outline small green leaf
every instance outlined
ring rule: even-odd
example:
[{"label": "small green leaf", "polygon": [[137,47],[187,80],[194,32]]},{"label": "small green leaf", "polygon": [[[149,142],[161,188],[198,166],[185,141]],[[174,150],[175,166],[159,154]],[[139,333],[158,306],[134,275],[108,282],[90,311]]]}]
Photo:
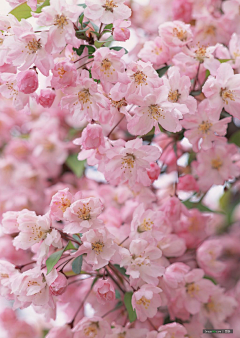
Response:
[{"label": "small green leaf", "polygon": [[49,331],[50,330],[44,329],[42,333],[42,338],[45,338],[47,335]]},{"label": "small green leaf", "polygon": [[21,21],[21,19],[26,19],[32,16],[31,12],[32,12],[31,8],[26,4],[28,3],[23,3],[15,8],[9,13],[13,15],[18,19],[16,20]]},{"label": "small green leaf", "polygon": [[91,285],[91,290],[97,281],[98,281],[99,277],[95,277]]},{"label": "small green leaf", "polygon": [[85,47],[85,45],[82,45],[78,48],[74,48],[73,46],[73,50],[78,54],[76,55],[81,56]]},{"label": "small green leaf", "polygon": [[97,41],[97,39],[94,43],[95,47],[98,48],[102,47],[105,43],[105,41]]},{"label": "small green leaf", "polygon": [[116,46],[112,47],[109,48],[112,50],[114,50],[119,51],[123,49],[125,50],[125,54],[129,53],[128,52],[124,47]]},{"label": "small green leaf", "polygon": [[206,79],[210,76],[210,72],[207,68],[205,75],[205,79]]},{"label": "small green leaf", "polygon": [[80,274],[81,272],[83,259],[82,255],[81,255],[77,257],[73,260],[72,265],[72,269],[75,274]]},{"label": "small green leaf", "polygon": [[210,282],[211,280],[213,284],[217,285],[217,283],[214,278],[206,275],[202,278],[210,280]]},{"label": "small green leaf", "polygon": [[126,292],[124,296],[124,303],[128,313],[128,317],[130,322],[132,323],[133,322],[137,319],[136,312],[137,311],[133,310],[132,304],[132,300],[133,292]]},{"label": "small green leaf", "polygon": [[120,267],[120,265],[116,264],[114,264],[115,268],[123,275],[127,277],[128,277],[130,276],[126,274],[126,269],[124,267]]},{"label": "small green leaf", "polygon": [[84,15],[84,13],[82,13],[79,17],[79,22],[81,25],[82,26]]},{"label": "small green leaf", "polygon": [[170,67],[171,66],[166,65],[168,66],[164,66],[164,67],[155,71],[158,73],[159,77],[162,77],[167,71]]},{"label": "small green leaf", "polygon": [[233,143],[239,147],[240,147],[240,131],[235,132],[233,135],[231,135],[229,142],[230,140],[230,143]]},{"label": "small green leaf", "polygon": [[73,242],[69,241],[65,248],[61,250],[55,252],[51,255],[50,255],[46,261],[47,273],[48,274],[49,274],[60,259],[63,253],[68,250],[76,250],[76,249],[72,243]]},{"label": "small green leaf", "polygon": [[94,22],[90,21],[90,23],[94,29],[95,32],[99,32],[99,28]]},{"label": "small green leaf", "polygon": [[75,175],[79,178],[81,177],[84,171],[86,161],[80,161],[77,159],[78,155],[76,154],[70,154],[66,161],[66,165],[73,171]]},{"label": "small green leaf", "polygon": [[104,29],[105,30],[112,30],[113,26],[113,24],[109,24],[105,26]]},{"label": "small green leaf", "polygon": [[215,211],[202,204],[199,202],[195,203],[188,200],[186,201],[184,201],[183,204],[189,209],[195,208],[202,212],[206,212],[217,213],[223,214],[223,212],[219,211]]},{"label": "small green leaf", "polygon": [[219,63],[224,63],[232,60],[234,59],[219,59],[217,60],[221,62]]},{"label": "small green leaf", "polygon": [[72,242],[70,240],[67,245],[64,249],[64,252],[68,250],[76,250],[76,249]]},{"label": "small green leaf", "polygon": [[115,290],[115,295],[116,299],[121,299],[121,295],[118,289]]},{"label": "small green leaf", "polygon": [[196,91],[191,91],[190,95],[193,96],[197,96],[201,94],[203,92],[200,90]]},{"label": "small green leaf", "polygon": [[84,8],[84,9],[88,6],[85,4],[78,4],[78,6],[80,6]]},{"label": "small green leaf", "polygon": [[35,13],[41,13],[43,7],[49,6],[50,4],[50,0],[45,0],[43,4],[38,7]]}]

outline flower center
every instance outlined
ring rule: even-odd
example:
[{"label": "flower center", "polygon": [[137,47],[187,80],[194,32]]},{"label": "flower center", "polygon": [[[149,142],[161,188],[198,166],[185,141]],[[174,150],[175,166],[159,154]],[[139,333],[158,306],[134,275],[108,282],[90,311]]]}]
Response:
[{"label": "flower center", "polygon": [[118,338],[125,338],[126,336],[126,332],[123,332],[118,334]]},{"label": "flower center", "polygon": [[147,82],[147,77],[142,71],[138,71],[131,76],[131,77],[135,79],[134,80],[137,85],[141,85],[143,84],[147,85],[146,80]]},{"label": "flower center", "polygon": [[43,140],[43,144],[42,142],[44,150],[49,151],[47,152],[51,152],[55,150],[55,146],[54,143],[50,142],[52,141],[47,140]]},{"label": "flower center", "polygon": [[[89,90],[90,89],[83,89],[83,90],[78,92],[78,100],[83,104],[84,104],[90,101],[90,95],[91,97]],[[92,103],[91,101],[90,104]]]},{"label": "flower center", "polygon": [[109,71],[110,67],[111,69],[112,64],[110,60],[106,58],[103,60],[102,59],[101,66],[101,71]]},{"label": "flower center", "polygon": [[160,55],[162,51],[162,49],[163,48],[159,47],[156,46],[151,52],[157,55]]},{"label": "flower center", "polygon": [[174,103],[178,101],[181,96],[181,95],[178,90],[173,91],[171,90],[170,89],[168,96],[168,101],[172,102]]},{"label": "flower center", "polygon": [[141,233],[141,232],[148,231],[152,229],[153,223],[149,217],[148,219],[144,219],[142,223],[138,226],[137,231]]},{"label": "flower center", "polygon": [[0,276],[2,278],[9,278],[9,275],[5,273],[1,273]]},{"label": "flower center", "polygon": [[206,134],[207,134],[210,129],[212,125],[213,124],[208,121],[202,121],[202,123],[198,126],[198,130]]},{"label": "flower center", "polygon": [[182,29],[174,28],[173,29],[173,36],[178,38],[178,39],[182,41],[186,41],[188,36],[187,33],[187,31]]},{"label": "flower center", "polygon": [[149,112],[148,116],[156,120],[157,121],[161,116],[164,120],[165,118],[165,116],[161,113],[164,111],[160,106],[156,104],[157,105],[150,105],[148,108],[148,114]]},{"label": "flower center", "polygon": [[134,155],[132,154],[127,153],[126,156],[125,155],[122,159],[122,163],[121,161],[122,166],[121,169],[124,169],[124,173],[125,173],[125,169],[130,169],[130,173],[132,168],[133,169],[134,168],[135,160],[136,159]]},{"label": "flower center", "polygon": [[63,76],[66,72],[66,70],[62,67],[64,66],[62,66],[58,68],[58,73],[61,79]]},{"label": "flower center", "polygon": [[213,312],[217,313],[215,312],[220,312],[221,310],[219,305],[213,302],[215,301],[211,300],[206,304],[205,305],[205,306],[208,312]]},{"label": "flower center", "polygon": [[68,24],[68,21],[65,15],[61,14],[63,15],[56,15],[55,18],[54,25],[59,26],[57,27],[63,29],[63,27]]},{"label": "flower center", "polygon": [[205,57],[206,57],[206,47],[204,46],[199,46],[197,47],[199,48],[194,51],[196,55],[196,59],[200,62],[202,63],[203,62]]},{"label": "flower center", "polygon": [[228,104],[229,102],[229,100],[234,101],[235,101],[234,96],[234,92],[231,90],[227,90],[226,88],[222,89],[224,88],[221,88],[220,95],[221,96],[223,101],[224,101],[224,103]]},{"label": "flower center", "polygon": [[32,54],[36,53],[39,49],[41,49],[42,46],[40,42],[40,38],[39,40],[33,39],[33,40],[28,42],[27,46],[24,48],[28,48],[29,52],[28,50],[28,54]]},{"label": "flower center", "polygon": [[110,99],[113,106],[119,110],[121,110],[119,109],[123,106],[127,106],[127,104],[125,98],[122,99],[118,101],[115,101],[111,99]]},{"label": "flower center", "polygon": [[192,299],[195,295],[196,292],[197,294],[200,289],[199,286],[194,283],[189,283],[191,284],[187,284],[186,289],[187,287],[187,292]]},{"label": "flower center", "polygon": [[92,251],[93,249],[98,256],[101,252],[102,252],[104,247],[104,243],[100,241],[92,243]]},{"label": "flower center", "polygon": [[113,9],[119,6],[112,0],[106,0],[105,5],[101,6],[107,11],[109,11],[113,13]]},{"label": "flower center", "polygon": [[83,220],[87,220],[91,219],[91,213],[90,215],[91,209],[92,208],[88,207],[88,204],[83,204],[83,207],[78,209],[77,214],[78,214],[78,218],[82,219]]},{"label": "flower center", "polygon": [[151,301],[144,296],[142,297],[138,300],[135,302],[139,305],[143,305],[145,309],[148,309],[149,306]]},{"label": "flower center", "polygon": [[216,159],[212,159],[211,164],[213,169],[215,169],[219,170],[223,163],[220,158],[214,158]]},{"label": "flower center", "polygon": [[71,203],[69,199],[67,198],[62,197],[61,199],[60,208],[62,210],[63,214],[69,206],[70,208]]},{"label": "flower center", "polygon": [[212,25],[210,25],[206,27],[205,31],[205,35],[210,35],[215,36],[216,34],[216,27]]}]

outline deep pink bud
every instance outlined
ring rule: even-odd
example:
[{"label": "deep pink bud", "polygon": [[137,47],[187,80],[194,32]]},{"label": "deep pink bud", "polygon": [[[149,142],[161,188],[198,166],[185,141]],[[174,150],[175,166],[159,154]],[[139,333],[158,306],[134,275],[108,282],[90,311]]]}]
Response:
[{"label": "deep pink bud", "polygon": [[104,140],[103,135],[102,128],[100,125],[96,124],[88,124],[88,126],[83,130],[82,135],[82,144],[83,148],[87,150],[92,149],[97,149],[100,145],[104,145]]},{"label": "deep pink bud", "polygon": [[64,293],[67,287],[68,283],[68,281],[64,274],[58,272],[58,276],[55,280],[50,286],[50,290],[52,294],[56,296],[60,295]]},{"label": "deep pink bud", "polygon": [[44,89],[42,90],[41,91],[38,100],[39,103],[45,108],[50,108],[52,105],[56,96],[55,92],[53,90],[49,89]]},{"label": "deep pink bud", "polygon": [[115,290],[111,282],[106,279],[107,280],[105,280],[101,279],[103,280],[98,280],[98,281],[95,285],[94,289],[96,293],[97,301],[98,299],[99,303],[104,304],[115,299]]},{"label": "deep pink bud", "polygon": [[20,72],[17,76],[17,85],[19,89],[19,91],[24,93],[26,94],[30,94],[34,92],[35,92],[38,87],[38,77],[35,70],[28,70],[26,71]]},{"label": "deep pink bud", "polygon": [[153,162],[151,164],[150,162],[150,167],[152,168],[148,169],[147,168],[147,172],[149,177],[152,181],[152,182],[156,180],[156,178],[157,180],[160,174],[160,168],[157,163]]},{"label": "deep pink bud", "polygon": [[114,40],[119,41],[125,41],[129,39],[130,37],[130,30],[126,27],[129,27],[131,24],[131,22],[129,21],[116,20],[113,25],[114,30],[113,31],[113,36]]}]

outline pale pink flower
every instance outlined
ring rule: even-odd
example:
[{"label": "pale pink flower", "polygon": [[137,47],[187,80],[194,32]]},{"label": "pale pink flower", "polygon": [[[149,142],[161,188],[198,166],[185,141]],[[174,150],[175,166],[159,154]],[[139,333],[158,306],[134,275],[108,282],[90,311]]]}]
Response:
[{"label": "pale pink flower", "polygon": [[151,184],[151,181],[148,176],[147,171],[150,167],[150,163],[155,161],[160,157],[160,152],[158,148],[154,146],[142,145],[142,139],[137,138],[137,139],[130,141],[126,142],[124,147],[122,146],[116,146],[111,148],[106,151],[106,161],[103,168],[101,166],[99,169],[104,172],[105,178],[112,184],[127,183],[131,186],[133,186],[137,183],[147,186]]},{"label": "pale pink flower", "polygon": [[183,134],[188,138],[189,142],[193,145],[193,151],[197,152],[201,149],[206,150],[212,147],[213,143],[211,142],[218,140],[219,136],[223,136],[226,134],[227,126],[231,121],[231,117],[229,117],[219,120],[219,117],[214,114],[215,110],[210,106],[208,100],[203,100],[198,106],[197,113],[194,115],[186,114],[181,122],[182,126],[186,129],[190,129]]},{"label": "pale pink flower", "polygon": [[170,59],[170,54],[168,46],[165,45],[160,37],[156,37],[153,41],[146,41],[143,47],[138,54],[138,57],[142,59],[145,63],[146,62],[150,61],[153,65],[156,68],[161,66],[168,62]]},{"label": "pale pink flower", "polygon": [[164,256],[169,257],[178,257],[183,255],[186,250],[186,247],[185,240],[174,234],[157,234],[156,237],[157,242],[157,246],[162,252]]},{"label": "pale pink flower", "polygon": [[59,327],[55,327],[51,329],[50,330],[46,336],[46,338],[73,338],[74,334],[71,329],[69,325],[66,324],[66,325]]},{"label": "pale pink flower", "polygon": [[189,266],[185,264],[180,262],[177,262],[172,264],[167,267],[163,276],[163,280],[165,281],[166,285],[170,287],[171,288],[176,289],[185,286],[185,281],[184,276],[190,271],[190,267]]},{"label": "pale pink flower", "polygon": [[105,304],[113,301],[114,299],[115,301],[115,290],[113,285],[111,281],[107,279],[99,279],[96,283],[94,287],[94,289],[96,296],[97,300],[99,303],[104,305]]},{"label": "pale pink flower", "polygon": [[81,41],[76,38],[73,23],[77,22],[79,16],[83,10],[81,6],[79,6],[75,3],[70,4],[62,1],[63,0],[51,0],[50,5],[43,8],[40,14],[34,14],[34,16],[38,18],[37,23],[41,26],[51,26],[49,30],[48,41],[49,48],[53,48],[53,52],[60,52],[65,48],[66,44],[70,44],[78,49]]},{"label": "pale pink flower", "polygon": [[103,205],[100,199],[93,197],[89,197],[91,198],[81,199],[77,200],[70,205],[65,211],[63,215],[64,220],[68,222],[64,227],[64,232],[72,234],[77,233],[86,232],[91,228],[95,228],[102,224],[102,221],[98,217],[101,213],[103,209]]},{"label": "pale pink flower", "polygon": [[154,246],[149,244],[146,240],[140,239],[136,239],[131,241],[128,251],[126,248],[120,248],[119,252],[121,256],[121,265],[127,268],[126,272],[131,278],[132,282],[137,282],[141,279],[143,281],[154,285],[158,285],[158,277],[162,276],[164,272],[165,268],[161,264],[160,260],[162,253],[160,249]]},{"label": "pale pink flower", "polygon": [[0,260],[0,292],[1,296],[3,296],[9,299],[13,299],[11,284],[11,278],[17,276],[19,272],[15,269],[15,265],[9,262],[4,260]]},{"label": "pale pink flower", "polygon": [[240,35],[235,33],[233,33],[231,39],[229,43],[229,51],[230,57],[228,56],[229,59],[233,59],[232,62],[232,67],[233,69],[237,69],[239,74],[240,66]]},{"label": "pale pink flower", "polygon": [[53,75],[51,81],[51,86],[56,89],[59,89],[64,87],[75,86],[75,85],[77,78],[77,71],[76,67],[74,63],[69,61],[66,57],[65,59],[61,59],[55,63],[54,67],[52,70]]},{"label": "pale pink flower", "polygon": [[175,336],[177,338],[185,338],[187,333],[186,329],[180,324],[175,322],[169,324],[163,325],[158,328],[158,332],[159,332],[156,337],[157,338],[171,338]]},{"label": "pale pink flower", "polygon": [[[12,7],[16,7],[25,2],[26,2],[25,0],[7,0]],[[37,0],[27,0],[27,1],[28,6],[34,11],[36,11],[37,7]]]},{"label": "pale pink flower", "polygon": [[240,172],[239,168],[233,161],[233,157],[237,151],[235,144],[227,144],[226,142],[222,142],[218,141],[217,144],[215,141],[212,148],[207,150],[201,150],[197,155],[197,161],[192,162],[192,166],[199,178],[198,181],[199,188],[203,191],[207,191],[213,184],[220,185],[224,184],[225,181],[239,176]]},{"label": "pale pink flower", "polygon": [[112,329],[112,333],[107,335],[106,338],[121,338],[122,335],[125,338],[146,338],[146,333],[147,335],[148,330],[143,328],[129,328],[125,326],[123,327],[119,325],[115,325],[114,329],[113,327]]},{"label": "pale pink flower", "polygon": [[226,263],[222,262],[218,259],[223,253],[224,248],[224,244],[221,240],[215,239],[211,239],[213,240],[208,240],[203,242],[203,243],[197,250],[197,261],[199,266],[204,270],[206,274],[212,276],[217,277],[221,276],[223,272],[226,268]]},{"label": "pale pink flower", "polygon": [[26,209],[21,210],[23,211],[8,211],[2,215],[3,217],[1,225],[2,225],[3,232],[6,234],[18,233],[19,231],[19,229],[18,216],[25,213],[29,213],[35,216],[35,212],[34,211],[30,211]]},{"label": "pale pink flower", "polygon": [[139,290],[133,293],[132,299],[132,303],[133,309],[137,310],[136,311],[137,317],[141,322],[143,322],[148,318],[153,318],[156,314],[158,310],[158,307],[160,307],[162,302],[161,300],[161,296],[158,294],[163,291],[159,288],[155,286],[148,284],[144,284]]},{"label": "pale pink flower", "polygon": [[69,208],[71,205],[73,198],[72,194],[69,192],[69,188],[65,188],[67,189],[60,190],[54,195],[53,196],[50,205],[50,217],[55,220],[61,220],[63,219],[63,215],[67,208]]},{"label": "pale pink flower", "polygon": [[100,228],[98,229],[92,229],[85,233],[81,238],[82,244],[74,255],[74,256],[78,256],[85,253],[86,255],[85,259],[88,264],[92,264],[94,270],[99,269],[103,267],[108,264],[110,260],[116,251],[116,246],[111,236],[108,232],[106,228]]},{"label": "pale pink flower", "polygon": [[83,70],[80,77],[78,79],[75,87],[67,87],[63,90],[66,95],[61,99],[61,105],[62,107],[70,110],[70,112],[74,112],[74,118],[82,121],[85,117],[90,123],[92,120],[98,121],[100,117],[100,110],[104,108],[106,109],[108,105],[108,99],[104,96],[101,85],[96,83],[93,79],[90,79],[88,71]]},{"label": "pale pink flower", "polygon": [[78,322],[74,327],[71,332],[77,332],[77,337],[79,338],[92,337],[101,338],[105,338],[107,334],[111,333],[111,329],[109,323],[105,320],[100,317],[94,316],[90,318],[85,317]]},{"label": "pale pink flower", "polygon": [[130,133],[134,135],[145,135],[155,126],[156,130],[160,130],[159,129],[158,123],[165,129],[169,131],[174,132],[181,130],[181,126],[179,120],[182,116],[180,112],[175,109],[172,103],[168,102],[168,90],[167,86],[162,86],[157,89],[153,89],[151,94],[146,95],[143,100],[140,97],[138,100],[138,105],[141,107],[136,107],[133,111],[133,116],[128,118],[128,122],[127,127]]},{"label": "pale pink flower", "polygon": [[37,99],[37,102],[43,106],[45,108],[50,108],[52,105],[55,99],[56,95],[54,91],[50,89],[42,89],[40,92],[40,94]]},{"label": "pale pink flower", "polygon": [[113,36],[114,40],[119,41],[125,41],[129,39],[130,37],[130,30],[127,28],[132,25],[130,21],[116,20],[113,24]]},{"label": "pale pink flower", "polygon": [[109,24],[116,21],[117,20],[123,20],[128,19],[131,15],[131,9],[127,6],[124,4],[125,0],[86,0],[86,3],[87,7],[84,12],[84,14],[88,19],[93,20],[93,21],[98,20],[102,23],[107,24]]},{"label": "pale pink flower", "polygon": [[10,49],[8,56],[8,62],[10,62],[21,70],[26,70],[33,64],[40,70],[43,75],[48,76],[50,68],[54,67],[53,66],[53,59],[51,54],[46,51],[46,45],[48,36],[48,32],[35,33],[30,23],[23,19],[20,24],[15,26],[12,28],[14,35],[14,37],[9,38],[8,42]]},{"label": "pale pink flower", "polygon": [[36,91],[38,87],[38,77],[35,70],[28,70],[18,73],[17,78],[16,78],[19,91],[20,91],[26,94],[30,94]]},{"label": "pale pink flower", "polygon": [[60,272],[57,272],[57,277],[50,285],[50,291],[54,296],[58,296],[64,293],[68,285],[68,280],[64,274]]},{"label": "pale pink flower", "polygon": [[86,128],[83,130],[81,140],[82,148],[88,150],[92,149],[96,149],[100,147],[100,146],[104,147],[105,145],[102,127],[100,125],[96,124],[88,124]]},{"label": "pale pink flower", "polygon": [[199,188],[196,180],[192,175],[188,174],[187,175],[181,176],[179,178],[177,188],[178,190],[187,191],[199,191]]},{"label": "pale pink flower", "polygon": [[239,112],[240,96],[240,74],[235,75],[231,66],[226,63],[220,65],[217,71],[216,78],[210,76],[204,85],[202,90],[203,90],[204,95],[208,98],[210,106],[219,110],[219,114],[223,108],[228,112],[235,117],[240,118]]},{"label": "pale pink flower", "polygon": [[166,45],[173,47],[182,47],[188,44],[192,41],[193,35],[191,30],[191,26],[188,24],[186,24],[181,21],[174,21],[170,22],[166,22],[160,25],[159,28],[159,33],[160,37],[161,37]]},{"label": "pale pink flower", "polygon": [[181,20],[187,23],[189,23],[190,22],[192,18],[193,0],[173,0],[172,5],[173,20]]},{"label": "pale pink flower", "polygon": [[191,88],[191,84],[189,76],[181,76],[178,67],[171,67],[168,71],[168,78],[164,77],[163,81],[165,86],[168,88],[168,100],[172,105],[175,108],[181,113],[183,114],[187,113],[194,114],[196,110],[197,106],[197,102],[193,97],[189,95]]}]

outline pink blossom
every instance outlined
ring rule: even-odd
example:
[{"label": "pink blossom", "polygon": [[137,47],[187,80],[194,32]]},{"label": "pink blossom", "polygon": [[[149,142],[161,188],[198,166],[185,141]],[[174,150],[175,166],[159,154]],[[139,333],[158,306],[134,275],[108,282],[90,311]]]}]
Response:
[{"label": "pink blossom", "polygon": [[103,209],[103,205],[100,199],[91,197],[90,198],[82,199],[77,200],[67,207],[63,215],[64,219],[67,223],[64,228],[64,232],[72,234],[77,233],[88,231],[91,228],[95,228],[102,224],[101,220],[97,218],[101,213]]},{"label": "pink blossom", "polygon": [[77,335],[78,338],[84,338],[87,336],[91,337],[105,338],[107,334],[111,332],[111,329],[109,323],[105,320],[100,317],[94,316],[90,318],[85,317],[79,321],[72,331],[75,333],[75,332],[79,333]]},{"label": "pink blossom", "polygon": [[199,188],[196,180],[192,175],[188,174],[180,177],[179,176],[178,186],[178,190],[189,191],[199,191]]},{"label": "pink blossom", "polygon": [[140,279],[145,282],[150,284],[157,285],[158,283],[158,277],[163,275],[164,267],[160,265],[160,260],[162,253],[160,249],[154,246],[149,244],[146,240],[140,239],[132,240],[128,250],[124,248],[120,248],[119,252],[122,258],[121,261],[121,266],[126,266],[127,268],[126,272],[130,275],[132,280],[136,282]]},{"label": "pink blossom", "polygon": [[188,24],[186,24],[181,21],[174,21],[172,22],[166,22],[160,25],[159,28],[159,34],[160,36],[167,45],[171,47],[182,47],[188,44],[192,41],[193,35],[191,30],[191,26]]},{"label": "pink blossom", "polygon": [[50,108],[52,105],[55,99],[56,95],[54,91],[50,89],[43,89],[40,91],[40,95],[38,97],[38,103],[42,105],[45,108]]},{"label": "pink blossom", "polygon": [[160,174],[160,168],[158,164],[154,162],[150,163],[150,169],[147,169],[147,171],[148,175],[152,182],[153,182],[158,179],[158,178]]},{"label": "pink blossom", "polygon": [[46,336],[46,338],[73,338],[74,332],[73,334],[69,325],[65,325],[61,327],[55,327],[50,330]]},{"label": "pink blossom", "polygon": [[183,255],[186,250],[186,245],[184,239],[178,237],[177,235],[173,234],[157,234],[156,236],[158,248],[162,250],[163,255],[167,257],[178,257]]},{"label": "pink blossom", "polygon": [[138,291],[134,292],[132,299],[132,303],[133,309],[137,310],[136,311],[137,317],[141,322],[144,322],[147,318],[151,318],[155,316],[158,310],[158,307],[160,307],[162,302],[159,294],[162,290],[159,288],[155,286],[148,284],[144,284]]},{"label": "pink blossom", "polygon": [[28,71],[20,72],[17,76],[17,83],[19,90],[20,91],[26,94],[30,94],[36,91],[38,87],[38,78],[35,70],[26,70]]},{"label": "pink blossom", "polygon": [[180,324],[175,322],[173,323],[172,323],[160,326],[158,330],[159,333],[157,334],[156,338],[170,338],[175,336],[178,338],[182,338],[186,337],[187,332],[185,328]]},{"label": "pink blossom", "polygon": [[93,20],[98,20],[102,23],[107,24],[109,24],[117,20],[123,20],[128,19],[131,15],[131,10],[129,7],[124,4],[125,0],[86,0],[86,3],[87,7],[84,12],[84,14],[88,19]]},{"label": "pink blossom", "polygon": [[0,260],[0,292],[1,296],[3,296],[9,299],[13,299],[12,293],[11,282],[11,278],[15,278],[18,274],[18,270],[15,269],[15,265],[9,262],[4,260]]},{"label": "pink blossom", "polygon": [[66,277],[63,273],[59,272],[57,272],[57,277],[50,285],[50,291],[54,296],[58,296],[64,293],[68,285],[68,281]]},{"label": "pink blossom", "polygon": [[[36,11],[37,7],[37,0],[27,0],[27,3],[30,8],[34,11]],[[25,0],[7,0],[12,7],[15,7],[25,2]]]},{"label": "pink blossom", "polygon": [[93,265],[93,269],[99,269],[107,265],[114,254],[116,250],[116,246],[113,241],[112,237],[105,228],[100,228],[96,229],[91,229],[84,234],[81,238],[82,244],[74,255],[78,256],[86,252],[86,256],[85,258],[87,263]]},{"label": "pink blossom", "polygon": [[216,78],[210,76],[204,85],[202,90],[204,94],[208,99],[211,107],[214,107],[219,110],[219,114],[223,108],[228,112],[235,117],[239,118],[239,111],[238,107],[240,102],[240,74],[235,75],[231,66],[226,63],[220,65],[217,71]]},{"label": "pink blossom", "polygon": [[187,23],[189,23],[191,20],[192,16],[193,0],[174,0],[172,4],[173,18],[173,20],[181,20]]},{"label": "pink blossom", "polygon": [[150,163],[155,161],[160,157],[160,152],[158,148],[154,146],[148,146],[142,145],[142,139],[134,139],[136,140],[129,141],[125,143],[125,147],[121,146],[117,147],[107,150],[106,154],[107,160],[104,167],[104,174],[106,179],[112,184],[116,184],[128,182],[131,187],[137,183],[141,183],[142,185],[147,186],[151,184],[151,180],[149,178],[146,170],[150,168]]},{"label": "pink blossom", "polygon": [[166,63],[170,60],[170,54],[168,46],[165,45],[160,37],[156,37],[153,41],[146,41],[143,47],[138,54],[138,57],[142,59],[145,63],[149,61],[157,68]]},{"label": "pink blossom", "polygon": [[104,305],[105,304],[114,300],[115,300],[115,290],[110,280],[106,279],[99,279],[95,285],[94,288],[95,293],[96,291],[96,297],[99,303]]},{"label": "pink blossom", "polygon": [[28,209],[24,209],[21,211],[9,211],[3,214],[2,225],[4,233],[9,234],[14,233],[18,233],[19,231],[18,216],[25,213],[25,212],[28,213],[32,214],[34,217],[35,213],[35,212],[27,210]]},{"label": "pink blossom", "polygon": [[100,147],[100,146],[104,146],[104,138],[102,128],[100,125],[96,124],[88,124],[86,128],[83,130],[81,140],[82,145],[83,149],[89,150],[90,149],[96,149]]},{"label": "pink blossom", "polygon": [[63,215],[67,208],[69,208],[71,205],[73,198],[72,194],[69,192],[69,188],[65,188],[67,189],[60,190],[53,196],[51,201],[50,208],[50,215],[52,219],[61,220],[63,219]]},{"label": "pink blossom", "polygon": [[112,329],[112,333],[107,335],[106,338],[117,338],[121,337],[122,334],[124,338],[146,338],[146,333],[147,335],[148,330],[143,328],[133,328],[123,327],[119,325],[115,325],[114,329],[113,327]]},{"label": "pink blossom", "polygon": [[199,187],[202,191],[206,191],[214,184],[218,185],[222,185],[225,181],[238,176],[239,174],[239,169],[233,161],[233,156],[236,152],[235,144],[226,144],[226,142],[222,142],[218,141],[220,142],[215,143],[211,149],[207,150],[201,150],[197,155],[197,161],[193,162],[192,166],[199,177],[198,182]]},{"label": "pink blossom", "polygon": [[170,288],[175,288],[173,289],[179,288],[185,286],[185,281],[184,276],[190,271],[190,267],[189,266],[185,264],[180,262],[176,262],[168,266],[165,271],[163,278],[165,282]]},{"label": "pink blossom", "polygon": [[113,36],[114,40],[119,41],[125,41],[129,39],[130,37],[130,31],[131,30],[127,29],[131,24],[131,22],[129,21],[116,20],[113,24]]},{"label": "pink blossom", "polygon": [[55,64],[53,69],[52,70],[53,76],[51,80],[51,84],[53,88],[57,89],[65,87],[74,86],[76,82],[77,76],[77,70],[75,64],[71,62],[67,59],[59,59]]},{"label": "pink blossom", "polygon": [[207,274],[211,276],[217,277],[221,275],[226,268],[226,264],[217,259],[222,255],[223,251],[223,245],[221,241],[216,239],[211,239],[213,240],[208,240],[204,242],[203,243],[197,250],[197,260],[199,265],[205,272]]}]

